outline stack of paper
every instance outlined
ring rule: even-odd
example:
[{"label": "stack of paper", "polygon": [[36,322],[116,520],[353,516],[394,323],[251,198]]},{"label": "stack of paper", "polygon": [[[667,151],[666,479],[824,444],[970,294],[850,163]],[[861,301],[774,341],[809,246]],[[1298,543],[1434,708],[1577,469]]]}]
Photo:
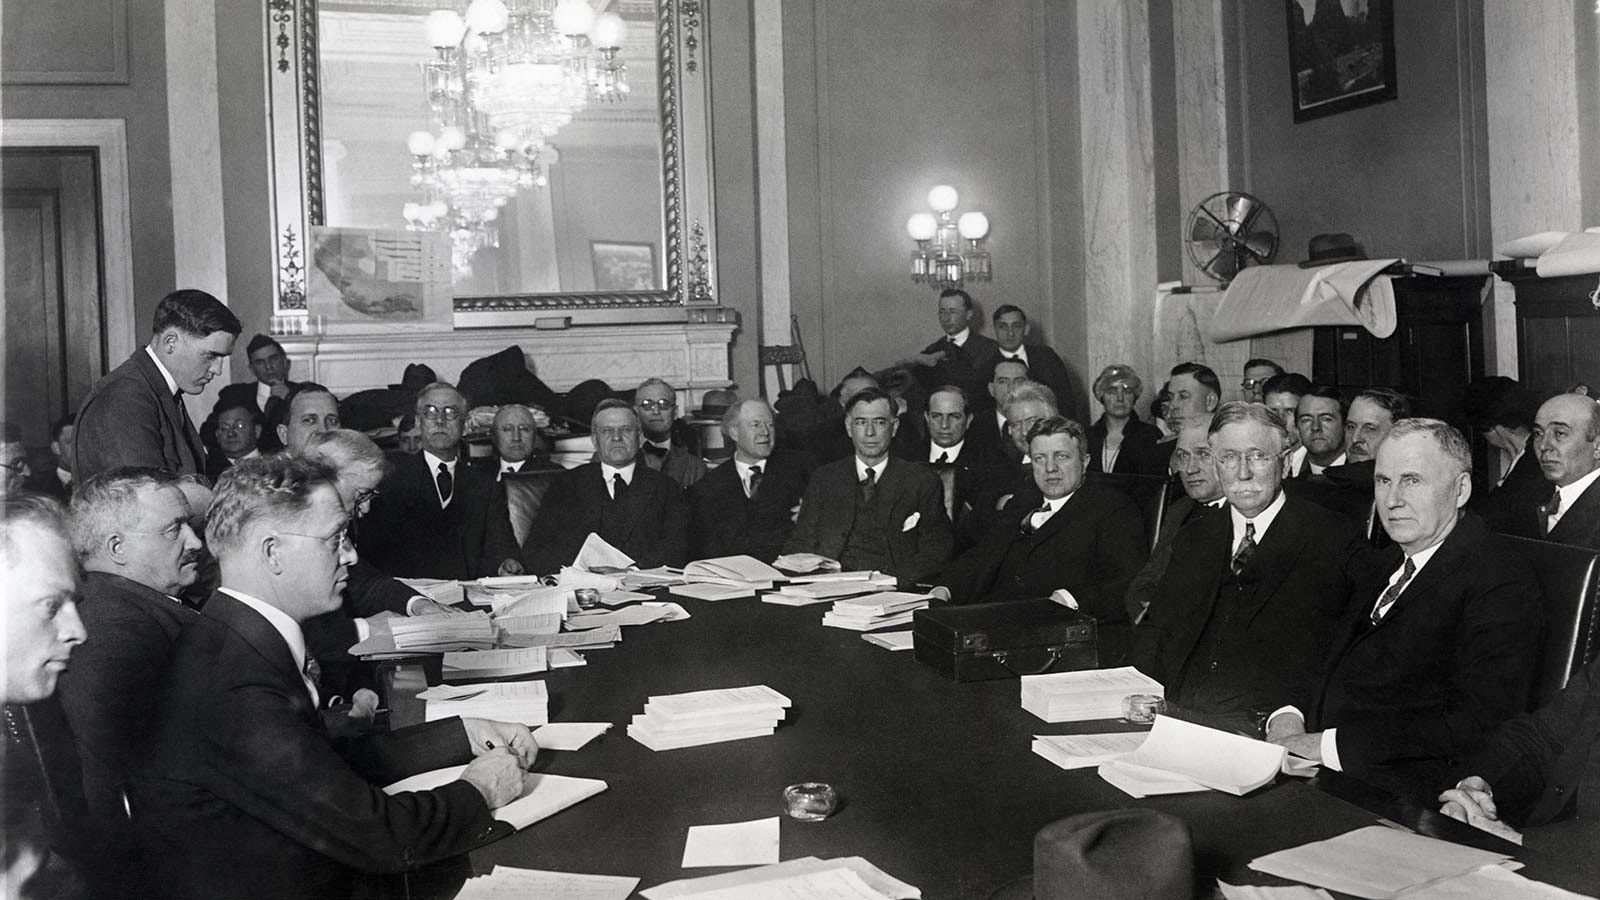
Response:
[{"label": "stack of paper", "polygon": [[809,573],[838,573],[842,567],[838,561],[814,553],[790,553],[779,556],[774,562],[775,567],[787,572],[802,574]]},{"label": "stack of paper", "polygon": [[685,580],[682,571],[662,566],[651,569],[631,570],[622,574],[620,578],[621,586],[630,589],[657,587],[683,584]]},{"label": "stack of paper", "polygon": [[684,578],[689,581],[711,581],[764,584],[768,585],[785,577],[778,570],[748,555],[731,556],[694,561],[688,564],[683,571]]},{"label": "stack of paper", "polygon": [[570,616],[565,624],[569,631],[591,630],[604,627],[647,624],[658,621],[678,621],[690,617],[680,604],[668,602],[649,602],[611,610],[591,610]]},{"label": "stack of paper", "polygon": [[502,615],[493,617],[494,625],[499,633],[498,637],[505,646],[507,636],[550,635],[557,633],[561,630],[563,615],[559,613],[539,613],[535,614]]},{"label": "stack of paper", "polygon": [[1075,671],[1021,677],[1021,706],[1048,723],[1119,718],[1122,714],[1122,702],[1127,695],[1140,694],[1164,696],[1163,686],[1130,666],[1111,669]]},{"label": "stack of paper", "polygon": [[[1364,898],[1390,898],[1424,884],[1468,873],[1487,865],[1495,865],[1508,859],[1509,855],[1477,849],[1377,825],[1367,826],[1327,840],[1314,842],[1260,857],[1249,864],[1250,869],[1295,881],[1322,886],[1338,892]],[[1503,886],[1486,893],[1453,895],[1458,896],[1528,896]]]},{"label": "stack of paper", "polygon": [[[534,773],[524,773],[524,788],[519,798],[493,810],[496,819],[521,829],[607,789],[608,785],[603,780]],[[432,790],[459,779],[466,765],[443,768],[418,774],[386,786],[384,792],[391,795],[407,791]]]},{"label": "stack of paper", "polygon": [[841,598],[876,592],[893,591],[897,585],[894,576],[883,576],[878,573],[848,573],[854,575],[870,576],[859,578],[829,578],[812,581],[796,579],[777,590],[763,596],[763,601],[780,605],[803,606]]},{"label": "stack of paper", "polygon": [[[753,598],[763,585],[739,583],[726,583],[719,581],[699,581],[671,587],[670,590],[673,595],[708,601]],[[770,587],[770,583],[766,583],[764,587]]]},{"label": "stack of paper", "polygon": [[433,721],[458,716],[465,718],[478,718],[536,726],[548,723],[548,695],[546,686],[541,680],[469,686],[438,685],[418,695],[425,700],[425,721]]},{"label": "stack of paper", "polygon": [[911,623],[913,611],[928,608],[929,595],[891,591],[837,600],[830,611],[823,616],[822,625],[858,631],[866,631]]},{"label": "stack of paper", "polygon": [[787,697],[764,685],[748,686],[651,697],[646,703],[643,714],[634,716],[628,730],[629,735],[652,750],[672,749],[773,734],[791,702]]},{"label": "stack of paper", "polygon": [[488,614],[480,611],[456,615],[424,615],[406,618],[393,618],[389,622],[396,649],[403,651],[436,651],[470,649],[488,649],[494,646],[495,630]]},{"label": "stack of paper", "polygon": [[572,589],[564,587],[537,587],[493,592],[489,599],[495,618],[522,615],[565,615],[574,603]]},{"label": "stack of paper", "polygon": [[914,635],[911,630],[862,634],[862,640],[892,651],[902,651],[913,650],[915,645]]},{"label": "stack of paper", "polygon": [[669,882],[646,889],[641,893],[649,900],[678,900],[715,898],[814,897],[842,897],[897,900],[920,900],[922,895],[918,888],[892,877],[862,857],[826,859],[803,857],[757,868],[722,874]]},{"label": "stack of paper", "polygon": [[503,647],[521,647],[544,646],[552,649],[560,647],[575,650],[610,649],[621,639],[621,629],[617,624],[611,624],[592,629],[550,634],[528,634],[508,633],[503,635],[501,641]]},{"label": "stack of paper", "polygon": [[1214,729],[1166,716],[1158,716],[1150,733],[1134,752],[1103,763],[1099,768],[1100,777],[1134,797],[1214,789],[1242,796],[1273,781],[1282,766],[1286,752],[1282,746]]},{"label": "stack of paper", "polygon": [[548,667],[548,650],[543,645],[525,648],[445,653],[442,666],[443,675],[449,679],[470,679],[503,678],[546,671]]},{"label": "stack of paper", "polygon": [[497,865],[489,874],[466,879],[455,900],[524,900],[531,897],[576,898],[583,900],[624,900],[631,895],[640,880],[636,877],[591,875],[515,868]]},{"label": "stack of paper", "polygon": [[475,606],[484,607],[490,606],[495,597],[544,587],[542,579],[537,576],[496,576],[481,578],[471,582],[463,583],[464,598]]},{"label": "stack of paper", "polygon": [[625,553],[612,545],[595,533],[591,532],[587,536],[583,544],[571,565],[575,568],[593,572],[598,571],[606,572],[624,570],[633,565],[634,560]]},{"label": "stack of paper", "polygon": [[1134,752],[1146,738],[1146,732],[1137,732],[1079,735],[1035,735],[1032,745],[1032,751],[1063,769],[1072,769],[1094,767]]},{"label": "stack of paper", "polygon": [[461,583],[450,580],[415,578],[399,579],[417,593],[443,605],[454,606],[465,600],[465,592]]}]

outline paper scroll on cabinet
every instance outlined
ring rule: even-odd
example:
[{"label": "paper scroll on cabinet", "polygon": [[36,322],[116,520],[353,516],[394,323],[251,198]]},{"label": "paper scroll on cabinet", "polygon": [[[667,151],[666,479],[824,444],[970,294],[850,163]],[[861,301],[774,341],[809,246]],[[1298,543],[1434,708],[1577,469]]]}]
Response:
[{"label": "paper scroll on cabinet", "polygon": [[1228,287],[1209,326],[1207,338],[1218,343],[1291,329],[1318,326],[1360,325],[1380,339],[1392,334],[1396,326],[1395,301],[1390,277],[1378,274],[1399,260],[1383,259],[1334,264],[1305,269],[1294,266],[1259,266],[1243,269]]}]

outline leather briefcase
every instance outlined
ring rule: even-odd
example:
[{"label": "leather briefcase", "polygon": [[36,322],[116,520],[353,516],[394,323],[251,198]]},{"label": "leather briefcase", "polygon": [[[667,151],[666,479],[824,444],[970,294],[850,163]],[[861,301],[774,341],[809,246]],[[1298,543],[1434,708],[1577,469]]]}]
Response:
[{"label": "leather briefcase", "polygon": [[916,659],[958,682],[998,679],[1050,672],[1097,668],[1098,660],[1096,623],[1091,616],[1043,598],[996,603],[950,606],[918,610],[913,615],[913,651]]}]

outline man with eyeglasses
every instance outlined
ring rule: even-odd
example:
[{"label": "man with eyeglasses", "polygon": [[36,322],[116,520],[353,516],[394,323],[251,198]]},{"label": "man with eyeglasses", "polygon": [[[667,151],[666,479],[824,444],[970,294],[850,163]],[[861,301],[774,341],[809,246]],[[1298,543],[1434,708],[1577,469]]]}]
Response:
[{"label": "man with eyeglasses", "polygon": [[511,528],[492,528],[497,485],[492,475],[462,462],[461,445],[469,405],[465,397],[450,384],[436,381],[418,393],[414,409],[422,430],[423,451],[419,454],[396,453],[389,457],[391,470],[383,482],[359,537],[362,554],[381,570],[393,576],[465,579],[497,574],[504,559],[515,554],[515,548],[501,541]]},{"label": "man with eyeglasses", "polygon": [[134,754],[148,733],[161,682],[180,632],[199,615],[177,598],[196,581],[202,542],[189,525],[191,511],[174,473],[146,467],[120,467],[103,472],[80,485],[72,500],[70,522],[74,547],[84,571],[79,612],[85,628],[95,637],[74,652],[71,669],[60,676],[57,693],[78,752],[88,819],[82,826],[93,833],[92,843],[104,848],[88,873],[96,888],[115,891],[126,874],[128,839],[122,795]]},{"label": "man with eyeglasses", "polygon": [[1535,673],[1542,620],[1540,589],[1530,565],[1509,540],[1493,533],[1476,514],[1463,512],[1472,489],[1470,447],[1458,430],[1440,420],[1411,417],[1396,424],[1378,450],[1374,476],[1379,518],[1395,545],[1361,555],[1351,570],[1353,589],[1342,620],[1337,626],[1322,685],[1309,701],[1291,700],[1268,721],[1267,737],[1300,756],[1397,792],[1438,783],[1495,725],[1525,710]]},{"label": "man with eyeglasses", "polygon": [[1209,422],[1187,424],[1179,431],[1173,444],[1170,467],[1179,477],[1184,492],[1166,505],[1149,559],[1130,583],[1125,599],[1125,609],[1135,623],[1141,620],[1170,561],[1174,540],[1179,530],[1191,520],[1226,507],[1227,502],[1223,493],[1218,468],[1209,446]]},{"label": "man with eyeglasses", "polygon": [[1360,545],[1354,528],[1342,517],[1281,491],[1287,439],[1284,423],[1262,405],[1230,401],[1211,417],[1207,442],[1228,506],[1227,513],[1198,517],[1174,536],[1170,560],[1134,638],[1133,664],[1163,684],[1169,700],[1253,732],[1288,696],[1305,702],[1315,694],[1329,637],[1347,598],[1345,565]]},{"label": "man with eyeglasses", "polygon": [[207,476],[214,482],[224,470],[242,459],[253,458],[260,455],[260,439],[263,433],[261,415],[252,403],[237,401],[227,404],[219,404],[215,416],[214,430],[217,452],[208,455]]},{"label": "man with eyeglasses", "polygon": [[1243,376],[1240,385],[1242,400],[1246,402],[1264,402],[1264,385],[1269,379],[1284,374],[1283,368],[1271,360],[1262,358],[1252,358],[1245,363]]},{"label": "man with eyeglasses", "polygon": [[706,475],[707,469],[702,458],[686,445],[677,427],[677,392],[670,384],[659,378],[650,378],[640,384],[635,393],[634,407],[642,428],[641,459],[649,468],[662,472],[686,490]]},{"label": "man with eyeglasses", "polygon": [[0,468],[3,468],[3,494],[8,495],[17,494],[24,490],[33,474],[29,461],[26,447],[23,442],[21,429],[12,422],[0,423],[3,433],[0,437]]},{"label": "man with eyeglasses", "polygon": [[[223,477],[207,523],[207,543],[221,563],[222,585],[180,636],[152,719],[156,723],[131,779],[137,846],[154,895],[177,898],[344,897],[368,893],[356,888],[364,876],[406,872],[467,851],[505,833],[491,812],[520,795],[537,747],[526,726],[482,720],[453,718],[335,743],[317,711],[322,690],[307,656],[301,622],[339,608],[349,566],[357,557],[347,535],[350,517],[325,467],[286,455],[242,462]],[[459,778],[437,789],[388,794],[379,786],[417,772],[466,763]]]}]

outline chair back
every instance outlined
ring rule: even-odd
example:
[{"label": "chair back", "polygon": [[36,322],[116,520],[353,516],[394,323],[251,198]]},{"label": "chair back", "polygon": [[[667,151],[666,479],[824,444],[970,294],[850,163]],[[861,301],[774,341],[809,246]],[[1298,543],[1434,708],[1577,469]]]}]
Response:
[{"label": "chair back", "polygon": [[550,486],[565,470],[555,466],[554,468],[514,473],[503,476],[501,483],[506,495],[508,511],[514,536],[519,546],[525,542],[531,527],[542,509],[543,500]]},{"label": "chair back", "polygon": [[1594,657],[1598,642],[1596,608],[1600,585],[1600,552],[1585,548],[1519,537],[1508,537],[1524,554],[1534,569],[1543,593],[1544,632],[1536,678],[1533,708],[1543,704],[1556,695],[1573,675]]},{"label": "chair back", "polygon": [[1146,531],[1147,546],[1152,548],[1159,534],[1167,503],[1170,480],[1164,476],[1121,473],[1088,472],[1085,476],[1087,480],[1114,487],[1130,498],[1138,508],[1143,518]]}]

